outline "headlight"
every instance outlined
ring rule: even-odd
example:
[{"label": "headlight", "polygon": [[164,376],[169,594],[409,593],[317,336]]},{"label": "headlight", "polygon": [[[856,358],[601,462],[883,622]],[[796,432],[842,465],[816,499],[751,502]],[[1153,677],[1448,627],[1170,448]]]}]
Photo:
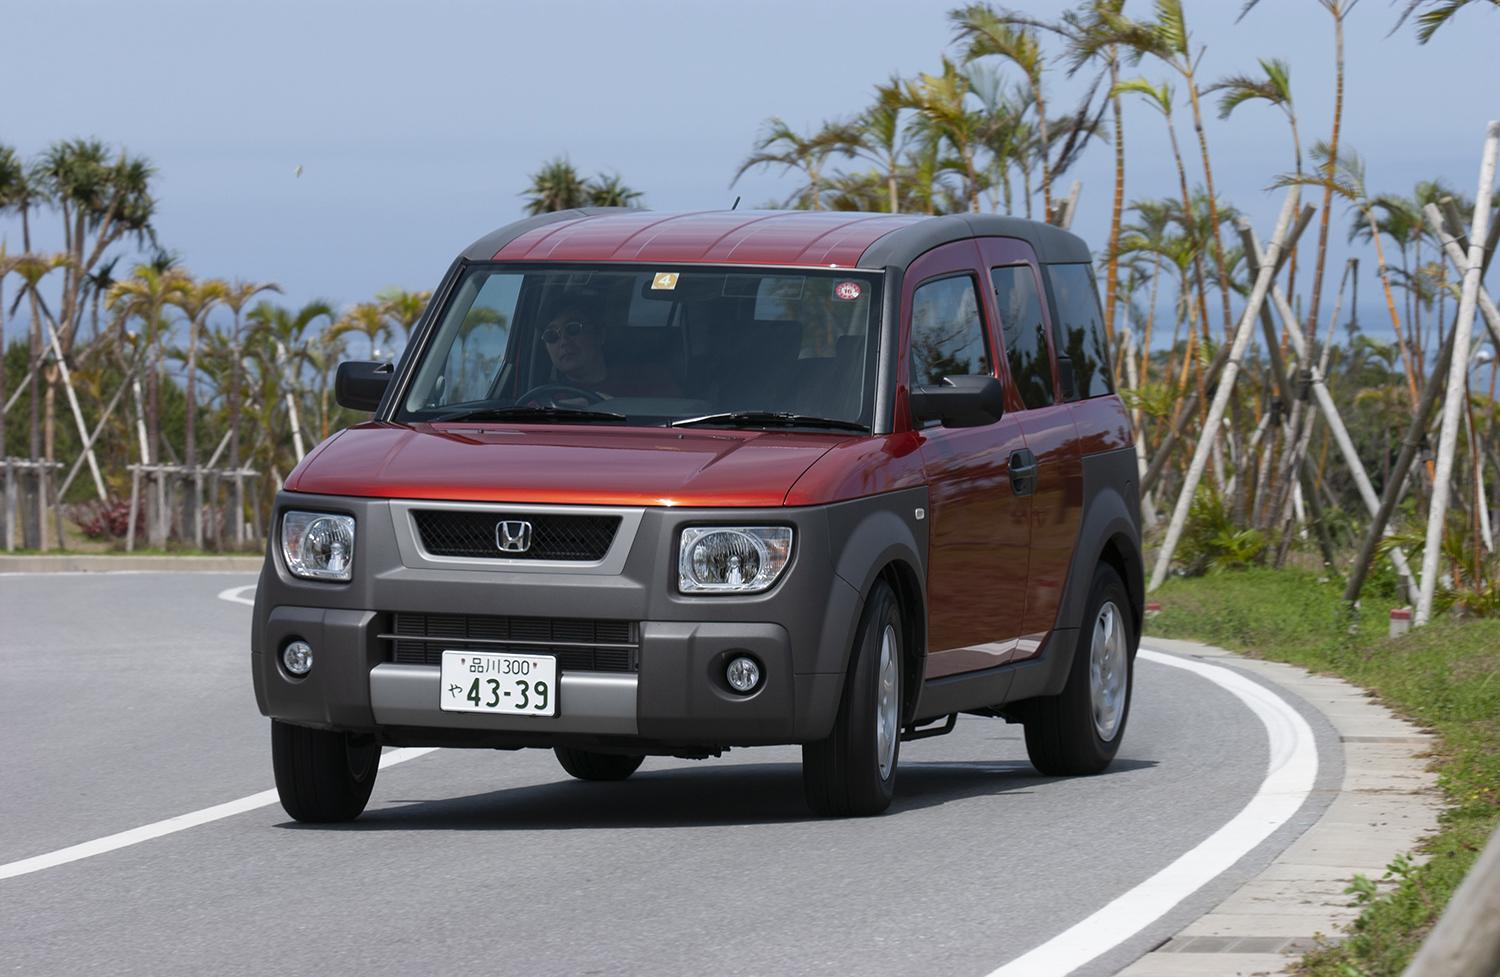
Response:
[{"label": "headlight", "polygon": [[788,562],[794,531],[788,527],[694,527],[683,529],[679,551],[679,587],[682,593],[753,593],[766,590],[773,584]]},{"label": "headlight", "polygon": [[312,579],[347,581],[351,579],[354,542],[355,521],[352,516],[294,511],[288,511],[282,515],[282,550],[287,567],[295,576]]}]

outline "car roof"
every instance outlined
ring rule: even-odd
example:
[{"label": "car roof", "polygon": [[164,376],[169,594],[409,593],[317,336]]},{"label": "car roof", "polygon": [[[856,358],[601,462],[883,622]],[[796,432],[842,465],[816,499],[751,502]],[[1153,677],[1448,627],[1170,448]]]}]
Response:
[{"label": "car roof", "polygon": [[633,208],[586,208],[548,213],[507,225],[473,243],[462,255],[469,260],[572,261],[733,264],[881,268],[888,266],[904,267],[922,253],[945,243],[987,236],[1018,238],[1031,244],[1041,262],[1090,262],[1092,257],[1082,239],[1064,230],[1036,222],[990,214],[962,214],[941,216],[823,211],[749,211],[731,210],[670,213]]}]

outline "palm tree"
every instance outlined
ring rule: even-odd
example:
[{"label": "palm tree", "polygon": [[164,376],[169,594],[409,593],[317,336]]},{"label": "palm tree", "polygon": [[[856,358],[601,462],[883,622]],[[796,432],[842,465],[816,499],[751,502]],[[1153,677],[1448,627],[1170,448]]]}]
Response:
[{"label": "palm tree", "polygon": [[1415,410],[1420,400],[1412,352],[1403,331],[1399,314],[1395,304],[1373,201],[1366,190],[1364,163],[1357,153],[1347,147],[1338,154],[1326,143],[1319,141],[1310,152],[1316,164],[1316,175],[1282,174],[1273,183],[1273,187],[1306,185],[1322,187],[1329,198],[1336,194],[1364,217],[1370,227],[1369,238],[1375,246],[1379,273],[1393,329],[1404,361],[1411,405]]},{"label": "palm tree", "polygon": [[[1295,173],[1302,174],[1302,150],[1290,85],[1290,68],[1286,61],[1272,58],[1258,60],[1264,76],[1254,76],[1246,74],[1229,76],[1203,89],[1204,94],[1217,91],[1222,92],[1219,102],[1219,118],[1227,120],[1236,108],[1253,101],[1263,101],[1280,109],[1287,118],[1293,142]],[[1295,294],[1296,250],[1288,258],[1286,294]]]},{"label": "palm tree", "polygon": [[143,323],[148,362],[146,419],[148,444],[152,456],[142,459],[143,465],[160,463],[162,452],[159,387],[166,308],[175,302],[178,294],[185,282],[181,273],[175,269],[161,271],[147,264],[136,265],[130,278],[113,285],[106,298],[106,307],[123,315],[135,317]]},{"label": "palm tree", "polygon": [[[1335,99],[1330,139],[1325,144],[1328,151],[1324,164],[1323,183],[1324,190],[1319,221],[1318,249],[1314,267],[1312,288],[1305,325],[1305,334],[1309,347],[1316,339],[1322,286],[1325,270],[1331,209],[1336,178],[1334,168],[1339,158],[1345,76],[1343,22],[1358,0],[1316,0],[1333,17],[1335,40]],[[1243,17],[1258,4],[1260,0],[1246,0],[1240,16]]]},{"label": "palm tree", "polygon": [[600,174],[586,185],[588,205],[598,207],[640,207],[643,194],[639,191],[633,189],[624,184],[619,174]]},{"label": "palm tree", "polygon": [[1017,25],[1004,15],[985,3],[972,3],[966,7],[950,12],[949,18],[955,29],[955,40],[965,47],[965,60],[971,62],[983,57],[993,56],[1014,64],[1027,79],[1030,98],[1035,107],[1038,130],[1042,147],[1041,187],[1044,221],[1051,222],[1053,215],[1051,189],[1053,173],[1048,157],[1051,142],[1045,95],[1041,80],[1045,62],[1036,29]]},{"label": "palm tree", "polygon": [[382,306],[393,326],[399,330],[403,342],[409,340],[410,333],[422,316],[433,293],[429,290],[409,291],[393,288],[376,293],[375,298]]},{"label": "palm tree", "polygon": [[981,181],[976,160],[985,135],[986,121],[983,115],[969,107],[968,99],[973,92],[971,79],[944,55],[941,75],[921,73],[917,78],[906,83],[906,105],[918,112],[913,127],[916,134],[935,138],[937,147],[946,144],[957,156],[957,164],[964,181],[963,192],[968,210],[978,212]]},{"label": "palm tree", "polygon": [[[1420,8],[1428,8],[1416,16],[1418,43],[1426,44],[1437,30],[1443,26],[1463,8],[1474,0],[1407,0],[1407,5],[1396,25],[1397,29]],[[1487,0],[1490,4],[1500,10],[1500,0]]]},{"label": "palm tree", "polygon": [[796,132],[782,118],[773,116],[767,120],[750,156],[743,161],[731,181],[731,187],[750,169],[766,166],[780,166],[783,172],[797,170],[806,182],[788,198],[787,204],[802,209],[822,209],[822,194],[825,187],[823,169],[829,157],[847,143],[848,132],[836,124],[825,123],[821,128],[807,135]]},{"label": "palm tree", "polygon": [[873,181],[883,182],[885,194],[884,210],[891,213],[900,212],[901,195],[899,186],[902,154],[908,139],[901,115],[906,108],[903,80],[893,74],[887,83],[875,86],[876,100],[851,123],[832,128],[839,135],[837,150],[853,158],[865,159],[879,169],[875,174],[835,178],[832,187],[835,199],[849,202],[857,198],[860,206],[844,207],[830,200],[833,209],[877,210],[883,208],[870,205],[875,199],[863,193],[850,194],[854,188]]},{"label": "palm tree", "polygon": [[197,467],[197,451],[196,436],[198,352],[199,336],[209,313],[216,305],[223,303],[229,292],[229,284],[221,279],[194,280],[190,274],[183,272],[180,286],[171,303],[187,316],[188,332],[188,347],[186,361],[185,395],[186,401],[184,462],[189,469]]},{"label": "palm tree", "polygon": [[1210,155],[1203,123],[1196,69],[1203,50],[1193,51],[1181,0],[1156,0],[1154,21],[1135,21],[1114,10],[1098,10],[1094,31],[1079,45],[1079,54],[1085,54],[1102,46],[1112,44],[1129,51],[1137,58],[1149,55],[1156,58],[1182,77],[1187,93],[1202,160],[1213,229],[1211,242],[1217,275],[1220,282],[1225,337],[1232,327],[1228,287],[1229,279],[1219,227],[1220,223]]},{"label": "palm tree", "polygon": [[353,332],[359,332],[367,337],[369,348],[369,356],[372,361],[379,357],[379,341],[388,334],[387,308],[379,302],[364,302],[355,305],[346,311],[330,329],[336,334],[341,335]]},{"label": "palm tree", "polygon": [[313,300],[294,313],[283,307],[262,301],[249,314],[248,319],[263,351],[268,348],[274,351],[274,356],[267,368],[274,368],[278,376],[287,411],[296,460],[300,461],[305,453],[297,402],[302,392],[302,368],[309,360],[308,331],[319,318],[334,321],[335,313],[331,304],[324,300]]},{"label": "palm tree", "polygon": [[[226,399],[230,434],[229,451],[229,467],[237,471],[242,467],[241,420],[242,404],[242,381],[244,354],[243,309],[252,298],[264,292],[281,292],[280,286],[275,283],[257,283],[237,280],[224,291],[223,302],[231,311],[233,317],[229,348],[230,368],[228,372]],[[237,476],[235,482],[235,543],[243,543],[244,509],[243,481]]]},{"label": "palm tree", "polygon": [[[1177,212],[1186,215],[1193,213],[1194,208],[1172,116],[1174,92],[1168,83],[1153,85],[1144,79],[1131,79],[1119,83],[1114,90],[1119,93],[1135,93],[1144,97],[1150,105],[1161,113],[1167,127],[1174,160],[1179,178],[1181,210]],[[1206,279],[1201,246],[1193,246],[1191,250],[1191,260],[1197,292],[1197,318],[1207,338],[1208,318],[1206,304]],[[1216,230],[1218,223],[1215,203],[1209,219]],[[1191,351],[1195,342],[1190,331],[1187,357],[1192,360]],[[1205,408],[1204,391],[1200,390],[1200,414]],[[1191,244],[1202,245],[1203,241],[1194,239],[1184,234]],[[1188,295],[1188,285],[1184,279],[1182,297]],[[1184,226],[1184,232],[1191,231],[1191,226]],[[1201,370],[1198,383],[1202,386]]]},{"label": "palm tree", "polygon": [[[34,168],[34,178],[44,198],[61,213],[65,254],[71,259],[64,275],[57,321],[58,343],[63,357],[70,355],[83,310],[83,293],[90,274],[112,244],[129,234],[139,243],[152,236],[151,222],[155,208],[149,184],[156,171],[146,159],[115,153],[101,141],[76,139],[55,142],[42,155]],[[61,370],[57,365],[47,368],[45,457],[50,461],[54,455],[55,393]]]},{"label": "palm tree", "polygon": [[589,205],[589,188],[576,169],[566,157],[558,157],[546,163],[530,177],[531,185],[521,194],[527,198],[526,213],[533,215],[577,208]]}]

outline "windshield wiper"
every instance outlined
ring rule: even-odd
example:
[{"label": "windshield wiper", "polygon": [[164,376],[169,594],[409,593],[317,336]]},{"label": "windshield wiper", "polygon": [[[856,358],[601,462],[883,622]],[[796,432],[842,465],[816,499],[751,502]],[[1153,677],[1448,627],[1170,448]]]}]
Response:
[{"label": "windshield wiper", "polygon": [[627,415],[612,411],[552,406],[515,405],[508,407],[472,408],[420,419],[425,422],[480,421],[494,421],[521,420],[531,422],[612,421],[627,421]]},{"label": "windshield wiper", "polygon": [[868,432],[869,428],[865,425],[846,420],[799,414],[791,412],[759,411],[730,411],[677,420],[670,424],[674,427],[700,426],[752,427],[765,426],[806,427]]}]

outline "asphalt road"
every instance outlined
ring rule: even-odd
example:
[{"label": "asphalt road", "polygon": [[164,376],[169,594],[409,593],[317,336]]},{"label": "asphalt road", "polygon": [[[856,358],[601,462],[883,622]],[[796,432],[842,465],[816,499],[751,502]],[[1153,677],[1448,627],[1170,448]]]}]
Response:
[{"label": "asphalt road", "polygon": [[[886,817],[839,822],[811,818],[802,803],[798,749],[749,749],[701,762],[652,759],[627,783],[572,782],[547,752],[437,751],[382,771],[368,812],[351,827],[298,827],[275,804],[0,882],[0,971],[29,975],[416,974],[929,974],[984,975],[1081,921],[1203,842],[1244,808],[1267,774],[1268,738],[1261,721],[1230,693],[1194,673],[1141,659],[1127,740],[1110,773],[1089,779],[1040,778],[1027,763],[1018,726],[964,717],[953,735],[903,744],[897,800]],[[245,574],[0,575],[0,866],[264,791],[271,786],[268,722],[255,710],[247,662],[250,608],[216,598],[223,589],[254,583]],[[1078,973],[1108,974],[1163,941],[1278,853],[1322,811],[1338,768],[1336,740],[1319,715],[1293,701],[1314,731],[1321,762],[1316,788],[1292,819],[1226,872]]]}]

